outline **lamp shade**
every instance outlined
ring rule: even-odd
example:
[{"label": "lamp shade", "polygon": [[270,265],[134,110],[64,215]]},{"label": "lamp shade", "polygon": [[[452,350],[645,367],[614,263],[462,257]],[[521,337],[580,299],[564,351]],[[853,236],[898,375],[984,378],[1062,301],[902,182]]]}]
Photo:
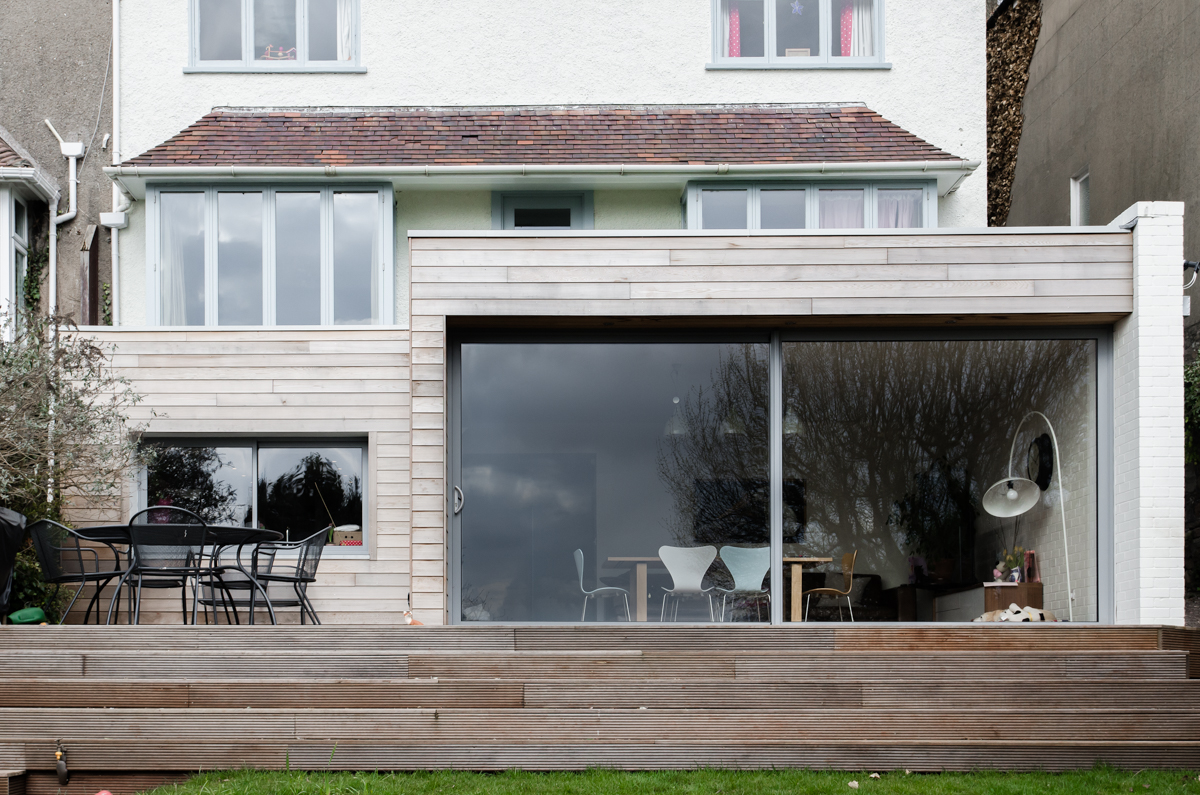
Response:
[{"label": "lamp shade", "polygon": [[1007,478],[996,483],[989,488],[983,497],[982,506],[987,513],[1000,518],[1014,517],[1025,513],[1037,503],[1040,497],[1040,489],[1035,482],[1026,478]]}]

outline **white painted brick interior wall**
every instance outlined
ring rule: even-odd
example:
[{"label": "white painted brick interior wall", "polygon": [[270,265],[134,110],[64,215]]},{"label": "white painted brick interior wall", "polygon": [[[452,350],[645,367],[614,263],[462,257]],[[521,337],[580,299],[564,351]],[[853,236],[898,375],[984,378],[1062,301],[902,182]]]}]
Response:
[{"label": "white painted brick interior wall", "polygon": [[1183,582],[1184,532],[1182,271],[1184,203],[1147,202],[1134,205],[1114,221],[1113,225],[1134,226],[1134,308],[1132,314],[1116,324],[1114,338],[1115,578],[1117,623],[1182,625],[1184,617]]}]

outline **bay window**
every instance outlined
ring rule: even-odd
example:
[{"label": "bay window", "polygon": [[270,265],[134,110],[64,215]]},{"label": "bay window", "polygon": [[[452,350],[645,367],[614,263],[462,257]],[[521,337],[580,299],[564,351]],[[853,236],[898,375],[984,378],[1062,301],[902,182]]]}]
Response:
[{"label": "bay window", "polygon": [[937,227],[937,187],[932,183],[762,183],[695,184],[688,188],[688,215],[690,228],[709,230],[764,230],[902,228]]},{"label": "bay window", "polygon": [[151,189],[152,221],[149,248],[155,260],[149,285],[152,323],[166,326],[363,325],[392,323],[390,188],[179,188]]},{"label": "bay window", "polygon": [[714,62],[709,68],[777,68],[882,66],[882,0],[714,0]]},{"label": "bay window", "polygon": [[349,70],[358,71],[358,0],[193,0],[192,27],[191,68],[200,71],[226,70],[239,71]]}]

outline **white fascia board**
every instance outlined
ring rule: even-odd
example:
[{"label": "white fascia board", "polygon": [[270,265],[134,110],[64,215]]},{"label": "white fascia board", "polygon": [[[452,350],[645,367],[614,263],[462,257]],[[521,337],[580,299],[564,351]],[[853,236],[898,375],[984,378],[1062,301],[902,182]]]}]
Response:
[{"label": "white fascia board", "polygon": [[391,182],[397,190],[514,189],[536,187],[530,183],[554,181],[556,185],[576,183],[595,188],[621,188],[682,187],[689,179],[726,179],[737,180],[780,178],[807,179],[885,178],[904,179],[937,179],[939,196],[948,194],[980,166],[980,161],[944,160],[891,162],[679,165],[671,164],[554,165],[534,164],[460,166],[316,166],[292,167],[248,166],[106,166],[105,173],[137,198],[144,198],[147,181],[200,182],[228,179],[255,181],[294,181],[340,179],[351,181],[382,180]]},{"label": "white fascia board", "polygon": [[57,186],[53,180],[39,168],[22,167],[18,168],[0,168],[0,181],[7,182],[21,182],[49,203],[54,203],[58,201],[60,194]]}]

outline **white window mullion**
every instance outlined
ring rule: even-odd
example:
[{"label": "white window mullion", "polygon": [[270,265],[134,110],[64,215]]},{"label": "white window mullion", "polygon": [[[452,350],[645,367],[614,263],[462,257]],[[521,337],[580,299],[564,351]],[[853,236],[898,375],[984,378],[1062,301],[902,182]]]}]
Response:
[{"label": "white window mullion", "polygon": [[263,297],[263,326],[273,326],[276,322],[276,309],[275,305],[276,285],[275,267],[276,263],[275,244],[275,198],[276,194],[274,189],[264,189],[263,194]]},{"label": "white window mullion", "polygon": [[750,231],[761,229],[760,201],[759,203],[760,190],[759,186],[751,185],[748,190],[747,195],[747,208],[748,212],[747,225],[747,230]]},{"label": "white window mullion", "polygon": [[767,62],[772,63],[776,61],[776,24],[775,15],[773,12],[773,0],[763,0],[764,10],[764,20],[765,28],[764,35],[765,39],[764,54]]},{"label": "white window mullion", "polygon": [[218,321],[217,294],[219,264],[218,257],[219,219],[217,189],[210,188],[205,191],[206,200],[205,211],[206,224],[205,243],[205,326],[216,326]]},{"label": "white window mullion", "polygon": [[333,236],[333,189],[325,187],[322,191],[321,212],[321,325],[333,325],[333,289],[334,285]]},{"label": "white window mullion", "polygon": [[864,215],[864,229],[873,229],[877,228],[877,191],[876,185],[872,184],[867,186],[864,193],[866,204]]},{"label": "white window mullion", "polygon": [[821,44],[822,62],[831,62],[832,53],[831,49],[833,41],[832,31],[836,29],[832,16],[832,0],[819,0],[821,23],[819,33]]},{"label": "white window mullion", "polygon": [[251,66],[255,63],[254,42],[254,35],[253,4],[254,0],[242,0],[242,15],[243,65]]},{"label": "white window mullion", "polygon": [[309,59],[307,46],[308,42],[308,38],[307,29],[308,25],[307,14],[307,2],[304,0],[295,0],[296,4],[297,58],[297,63],[302,64],[307,64]]}]

